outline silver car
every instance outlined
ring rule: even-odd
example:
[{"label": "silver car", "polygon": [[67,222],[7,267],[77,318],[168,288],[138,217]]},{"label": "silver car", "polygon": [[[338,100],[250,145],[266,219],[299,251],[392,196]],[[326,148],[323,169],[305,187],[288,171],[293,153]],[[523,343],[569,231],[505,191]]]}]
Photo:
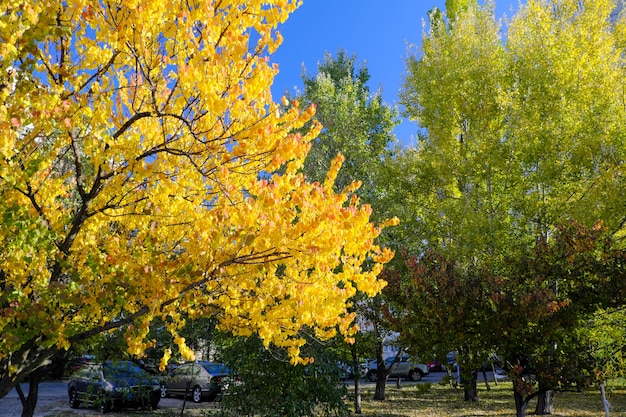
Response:
[{"label": "silver car", "polygon": [[224,379],[230,375],[230,371],[225,365],[206,361],[199,361],[184,364],[174,370],[172,374],[161,386],[161,396],[190,396],[193,401],[197,403],[205,399],[209,401],[221,400],[222,386]]},{"label": "silver car", "polygon": [[[385,358],[385,368],[390,369],[389,378],[404,378],[413,381],[418,381],[422,379],[422,377],[429,374],[429,370],[427,365],[411,361],[408,354],[402,354],[400,357],[392,356]],[[366,376],[369,381],[374,382],[378,379],[376,360],[370,362],[370,366]]]}]

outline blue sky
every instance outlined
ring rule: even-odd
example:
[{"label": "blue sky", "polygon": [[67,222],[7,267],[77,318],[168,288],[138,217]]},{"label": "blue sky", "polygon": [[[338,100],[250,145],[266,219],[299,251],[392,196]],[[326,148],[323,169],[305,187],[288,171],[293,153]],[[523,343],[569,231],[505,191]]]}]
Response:
[{"label": "blue sky", "polygon": [[[355,55],[360,63],[365,62],[371,76],[369,86],[372,91],[382,88],[384,100],[389,104],[396,104],[405,68],[405,59],[410,45],[419,46],[422,38],[423,22],[427,17],[427,12],[434,7],[445,9],[445,0],[304,0],[302,4],[279,29],[284,38],[284,42],[273,56],[272,61],[278,63],[280,72],[275,79],[272,90],[276,101],[287,91],[294,94],[296,89],[303,90],[301,76],[304,66],[309,75],[317,74],[317,63],[322,60],[326,51],[334,55],[340,49],[344,49],[350,55]],[[403,144],[410,144],[418,126],[405,120],[395,131],[398,140]],[[519,5],[519,0],[496,0],[496,12],[498,16],[506,15],[510,17]]]}]

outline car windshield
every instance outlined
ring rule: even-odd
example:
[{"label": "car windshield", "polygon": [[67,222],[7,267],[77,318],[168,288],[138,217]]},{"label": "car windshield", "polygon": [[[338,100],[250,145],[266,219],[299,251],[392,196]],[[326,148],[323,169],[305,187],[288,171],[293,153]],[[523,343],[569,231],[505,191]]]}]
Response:
[{"label": "car windshield", "polygon": [[410,360],[410,359],[409,355],[404,354],[399,356],[394,355],[385,357],[385,363],[388,364],[392,363],[393,362],[406,362]]}]

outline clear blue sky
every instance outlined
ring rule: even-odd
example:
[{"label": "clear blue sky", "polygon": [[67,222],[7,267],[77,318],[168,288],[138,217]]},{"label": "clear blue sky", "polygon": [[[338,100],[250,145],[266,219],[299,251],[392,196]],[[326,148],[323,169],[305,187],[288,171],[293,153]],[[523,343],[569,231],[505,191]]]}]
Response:
[{"label": "clear blue sky", "polygon": [[[322,61],[326,51],[334,55],[340,49],[344,49],[348,54],[356,56],[359,63],[365,62],[371,76],[369,86],[372,92],[382,87],[384,100],[389,104],[396,104],[405,69],[405,60],[409,45],[420,46],[423,32],[423,22],[427,17],[427,12],[434,7],[445,10],[445,0],[304,0],[302,4],[279,29],[284,38],[284,42],[273,56],[272,61],[278,63],[280,72],[276,78],[272,90],[276,101],[287,91],[294,94],[296,89],[303,90],[301,75],[304,67],[309,75],[317,74],[317,63]],[[417,131],[417,126],[405,120],[396,130],[396,136],[402,144],[411,144],[411,138]],[[511,16],[518,7],[519,0],[496,0],[496,12],[499,17],[503,15]]]}]

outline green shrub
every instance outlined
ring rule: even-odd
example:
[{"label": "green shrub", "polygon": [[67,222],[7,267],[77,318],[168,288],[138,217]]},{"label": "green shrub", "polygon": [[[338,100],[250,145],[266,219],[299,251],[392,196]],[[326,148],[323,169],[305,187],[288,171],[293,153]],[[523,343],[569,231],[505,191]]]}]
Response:
[{"label": "green shrub", "polygon": [[348,410],[345,400],[347,390],[340,382],[336,356],[317,342],[310,343],[303,348],[303,356],[314,357],[314,363],[307,365],[291,365],[284,351],[265,349],[259,339],[253,336],[247,339],[238,338],[230,340],[222,350],[222,361],[237,372],[238,383],[232,385],[223,399],[222,408],[224,414],[251,415],[268,417],[336,416],[347,416]]},{"label": "green shrub", "polygon": [[421,383],[416,385],[416,390],[418,395],[422,395],[428,393],[431,389],[432,388],[432,384],[430,383]]}]

